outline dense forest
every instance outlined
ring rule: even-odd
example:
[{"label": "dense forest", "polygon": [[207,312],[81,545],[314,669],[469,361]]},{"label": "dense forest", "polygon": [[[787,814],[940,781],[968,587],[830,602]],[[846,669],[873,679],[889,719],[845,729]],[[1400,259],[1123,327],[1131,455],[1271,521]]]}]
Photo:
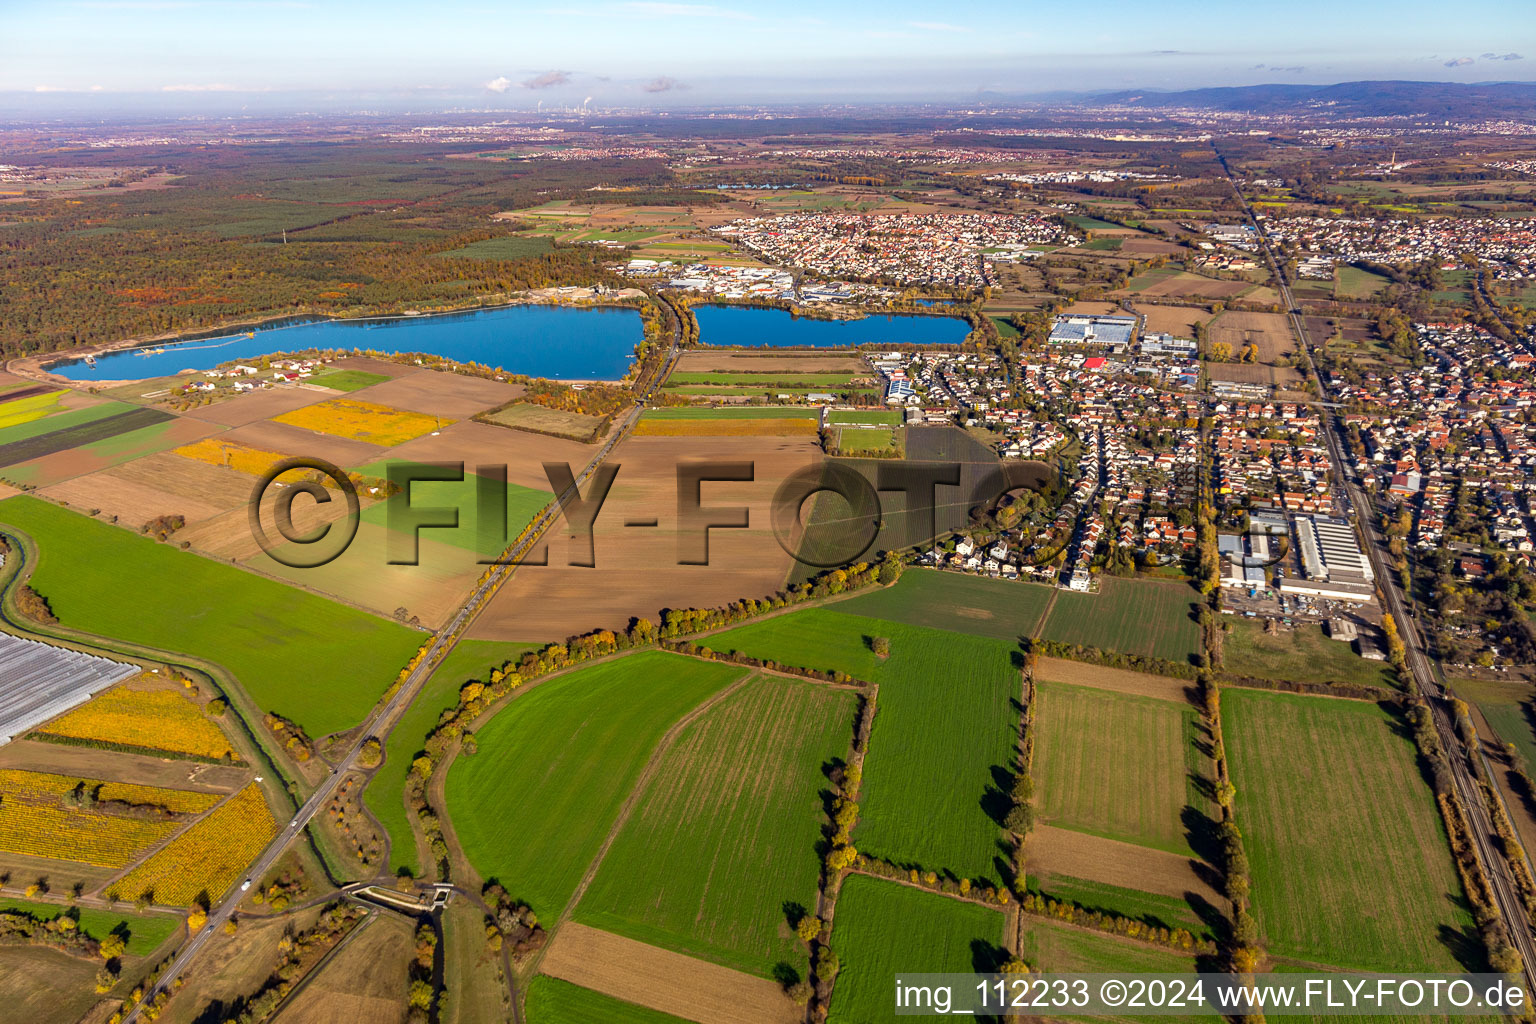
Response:
[{"label": "dense forest", "polygon": [[[158,155],[163,170],[182,175],[167,189],[115,190],[9,205],[0,221],[0,356],[32,354],[284,315],[379,312],[459,306],[506,291],[562,284],[622,283],[600,267],[598,252],[570,247],[510,260],[456,257],[466,244],[510,233],[515,226],[491,222],[490,215],[565,198],[676,201],[681,194],[661,161],[548,162],[456,159],[358,146],[317,145],[246,148],[243,153],[184,151]],[[589,192],[597,183],[623,187],[624,192]]]}]

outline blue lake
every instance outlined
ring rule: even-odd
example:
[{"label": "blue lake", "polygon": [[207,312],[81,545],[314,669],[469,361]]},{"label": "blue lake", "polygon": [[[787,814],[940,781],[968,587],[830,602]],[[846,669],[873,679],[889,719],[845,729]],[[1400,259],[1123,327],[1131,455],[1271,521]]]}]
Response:
[{"label": "blue lake", "polygon": [[952,317],[917,315],[876,315],[857,320],[824,320],[792,316],[788,311],[770,308],[704,305],[694,310],[699,323],[701,344],[717,346],[777,347],[846,347],[863,345],[884,346],[899,344],[934,345],[953,345],[961,343],[970,332],[970,325],[964,320]]},{"label": "blue lake", "polygon": [[459,361],[474,362],[520,374],[559,380],[619,380],[625,375],[643,333],[640,315],[632,309],[524,305],[460,313],[375,320],[316,321],[279,325],[202,340],[152,345],[143,350],[126,350],[98,356],[94,367],[80,360],[50,366],[50,371],[73,380],[124,380],[175,375],[184,370],[206,370],[234,360],[253,361],[267,354],[315,349],[368,350],[389,353],[427,353]]}]

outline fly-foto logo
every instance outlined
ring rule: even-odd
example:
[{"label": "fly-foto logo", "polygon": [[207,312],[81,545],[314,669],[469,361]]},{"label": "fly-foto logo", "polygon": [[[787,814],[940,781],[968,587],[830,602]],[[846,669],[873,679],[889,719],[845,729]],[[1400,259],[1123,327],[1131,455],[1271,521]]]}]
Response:
[{"label": "fly-foto logo", "polygon": [[[1022,490],[1045,491],[1056,479],[1054,468],[1043,462],[1010,462],[981,467],[959,462],[882,460],[866,471],[831,460],[805,466],[776,483],[768,507],[773,536],[784,551],[805,564],[825,568],[851,563],[879,548],[905,548],[934,540],[963,513],[993,505],[1006,494]],[[253,537],[268,556],[291,568],[316,568],[339,558],[356,539],[363,514],[357,481],[334,464],[319,458],[291,458],[273,465],[256,484],[249,511]],[[382,486],[371,488],[385,504],[385,563],[418,566],[426,531],[460,530],[467,507],[425,503],[414,488],[419,483],[467,483],[465,462],[390,462]],[[751,460],[681,460],[675,466],[676,499],[674,524],[677,565],[709,566],[712,530],[747,529],[753,524],[749,506],[707,504],[703,496],[706,483],[756,483],[756,463]],[[570,566],[597,567],[598,551],[593,528],[623,467],[618,463],[602,463],[578,477],[567,463],[548,462],[541,465],[569,538],[567,561]],[[474,466],[473,512],[479,564],[545,564],[544,554],[530,555],[527,545],[513,546],[510,531],[507,464]],[[812,497],[835,494],[843,509],[832,529],[812,529],[804,517]],[[653,515],[625,518],[625,527],[659,527],[662,509]],[[295,521],[295,504],[304,499],[311,525],[301,530]],[[339,495],[346,508],[331,510]]]}]

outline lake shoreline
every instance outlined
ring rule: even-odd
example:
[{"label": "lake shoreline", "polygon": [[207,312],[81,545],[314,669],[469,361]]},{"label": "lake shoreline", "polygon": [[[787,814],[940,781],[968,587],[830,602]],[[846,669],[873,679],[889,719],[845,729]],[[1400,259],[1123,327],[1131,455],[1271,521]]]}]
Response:
[{"label": "lake shoreline", "polygon": [[404,321],[427,322],[440,317],[488,312],[528,306],[540,306],[576,310],[632,310],[639,313],[644,303],[608,300],[559,301],[532,293],[524,293],[507,301],[410,313],[372,313],[353,316],[318,313],[297,313],[244,319],[210,328],[126,339],[79,348],[12,357],[0,368],[9,373],[41,382],[71,387],[87,386],[94,387],[119,385],[181,374],[158,374],[109,380],[79,380],[52,371],[54,367],[151,347],[171,348],[182,345],[251,333],[317,324],[360,324]]}]

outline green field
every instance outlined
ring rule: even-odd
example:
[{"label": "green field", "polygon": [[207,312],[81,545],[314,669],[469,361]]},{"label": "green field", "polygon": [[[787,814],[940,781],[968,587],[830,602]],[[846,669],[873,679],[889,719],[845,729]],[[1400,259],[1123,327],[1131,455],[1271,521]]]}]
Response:
[{"label": "green field", "polygon": [[59,403],[66,392],[60,391],[16,400],[0,406],[0,445],[25,440],[69,427],[91,422],[131,410],[134,406],[124,403],[111,401],[84,408],[66,410]]},{"label": "green field", "polygon": [[[854,843],[861,851],[896,862],[974,879],[999,879],[999,825],[993,815],[1002,811],[995,773],[1014,764],[1021,679],[1017,647],[1008,642],[923,628],[820,609],[808,609],[714,635],[707,645],[717,650],[734,650],[804,668],[839,670],[880,684],[877,711],[864,771],[860,822],[854,833]],[[890,657],[879,660],[869,647],[874,636],[891,640]]]},{"label": "green field", "polygon": [[831,944],[842,965],[835,982],[828,1020],[833,1024],[866,1024],[893,1018],[893,979],[901,973],[974,973],[991,971],[1008,958],[1001,944],[1004,918],[998,911],[892,882],[856,875],[845,880],[837,902]]},{"label": "green field", "polygon": [[835,453],[842,456],[853,457],[886,455],[892,453],[900,454],[901,447],[894,432],[887,429],[875,429],[863,427],[850,427],[836,429]]},{"label": "green field", "polygon": [[388,376],[357,370],[347,370],[337,369],[323,372],[308,379],[308,383],[314,384],[346,392],[355,391],[390,380]]},{"label": "green field", "polygon": [[1196,780],[1210,777],[1210,764],[1194,745],[1200,734],[1195,708],[1171,701],[1067,684],[1041,682],[1036,684],[1034,777],[1038,813],[1043,823],[1193,857],[1185,817],[1187,808],[1214,820],[1220,816],[1213,802],[1202,793]]},{"label": "green field", "polygon": [[207,659],[229,669],[262,709],[275,711],[301,724],[313,738],[344,729],[359,722],[420,644],[423,635],[393,623],[26,496],[0,501],[0,521],[34,538],[40,554],[31,585],[46,597],[63,625],[100,636]]},{"label": "green field", "polygon": [[783,371],[767,373],[741,372],[699,372],[673,373],[668,379],[668,385],[692,385],[743,386],[756,390],[761,389],[771,390],[777,387],[790,388],[827,388],[844,386],[855,376],[850,373],[824,373]]},{"label": "green field", "polygon": [[368,808],[390,835],[390,869],[409,868],[414,876],[422,873],[404,802],[404,787],[413,757],[421,751],[427,732],[436,725],[442,712],[457,705],[460,688],[468,681],[487,681],[491,670],[520,657],[531,645],[469,639],[459,641],[401,716],[384,743],[385,759],[368,784],[363,796]]},{"label": "green field", "polygon": [[854,693],[800,680],[760,676],[681,732],[606,857],[575,918],[591,926],[767,977],[778,963],[792,965],[802,977],[807,971],[805,947],[788,931],[785,904],[814,907],[820,864],[816,851],[825,817],[821,795],[828,785],[823,769],[835,759],[847,759],[857,704]]},{"label": "green field", "polygon": [[1021,332],[1014,326],[1009,317],[993,315],[990,317],[998,333],[999,338],[1006,340],[1021,338]]},{"label": "green field", "polygon": [[1015,640],[1032,634],[1054,591],[1046,586],[999,580],[953,572],[909,568],[894,587],[874,590],[838,603],[837,611],[1004,640]]},{"label": "green field", "polygon": [[829,423],[834,425],[855,424],[871,424],[893,426],[902,425],[904,418],[900,410],[880,409],[852,409],[850,410],[829,410],[827,417]]},{"label": "green field", "polygon": [[1513,744],[1528,773],[1536,769],[1536,729],[1532,723],[1530,704],[1534,691],[1530,684],[1513,680],[1477,680],[1462,678],[1453,678],[1448,681],[1457,696],[1476,705],[1501,744]]},{"label": "green field", "polygon": [[1389,279],[1379,274],[1353,266],[1341,266],[1335,270],[1335,296],[1344,299],[1368,299],[1386,287],[1391,283]]},{"label": "green field", "polygon": [[501,880],[513,897],[527,902],[539,916],[552,921],[563,911],[658,742],[678,718],[743,675],[743,669],[650,650],[574,671],[541,683],[519,696],[475,731],[479,753],[456,758],[446,779],[446,805],[464,853],[482,876]]},{"label": "green field", "polygon": [[508,236],[478,241],[460,248],[436,254],[443,257],[468,258],[482,260],[518,260],[539,257],[553,250],[553,245],[548,238],[541,236]]},{"label": "green field", "polygon": [[1442,288],[1431,293],[1433,302],[1453,304],[1466,304],[1471,302],[1472,274],[1470,270],[1456,270],[1441,273]]},{"label": "green field", "polygon": [[1396,688],[1395,672],[1385,663],[1366,660],[1355,653],[1352,643],[1328,638],[1318,624],[1303,623],[1269,636],[1258,623],[1233,616],[1221,616],[1222,623],[1231,627],[1224,637],[1222,668],[1231,673],[1261,678],[1324,683],[1328,682],[1375,686],[1387,689]]},{"label": "green field", "polygon": [[1068,215],[1066,219],[1081,230],[1122,230],[1121,225],[1085,215]]},{"label": "green field", "polygon": [[50,920],[65,914],[75,918],[79,930],[99,941],[115,931],[125,936],[125,953],[131,956],[146,956],[154,951],[182,926],[182,918],[175,914],[144,914],[76,907],[12,898],[0,898],[0,910],[19,910],[38,920]]},{"label": "green field", "polygon": [[1199,596],[1186,584],[1104,578],[1098,595],[1061,591],[1040,633],[1045,639],[1131,654],[1146,655],[1186,664],[1199,645],[1199,626],[1191,617],[1191,606]]},{"label": "green field", "polygon": [[[408,495],[404,489],[385,500],[368,506],[362,513],[362,521],[388,529],[393,519],[400,534],[410,538],[412,517],[436,509],[456,509],[458,525],[453,528],[430,527],[419,530],[419,537],[471,552],[483,559],[493,559],[500,555],[510,540],[546,505],[555,499],[551,492],[509,483],[505,485],[507,527],[504,532],[494,520],[485,523],[486,537],[482,538],[478,496],[482,479],[467,469],[460,481],[419,480],[412,483]],[[409,467],[400,460],[387,460],[360,467],[359,473],[384,479],[392,465],[400,473]],[[487,478],[493,496],[497,486]]]},{"label": "green field", "polygon": [[526,995],[525,1016],[528,1024],[683,1024],[682,1019],[657,1011],[626,1002],[548,976],[538,975],[529,984]]},{"label": "green field", "polygon": [[1388,713],[1371,703],[1228,688],[1223,695],[1225,739],[1251,866],[1254,910],[1271,954],[1334,966],[1370,970],[1482,970],[1477,939],[1434,800],[1418,769],[1416,749]]},{"label": "green field", "polygon": [[714,407],[685,406],[647,409],[642,415],[643,419],[663,420],[682,419],[726,419],[739,418],[752,419],[785,418],[798,419],[815,418],[815,411],[806,407],[745,406],[741,407]]}]

